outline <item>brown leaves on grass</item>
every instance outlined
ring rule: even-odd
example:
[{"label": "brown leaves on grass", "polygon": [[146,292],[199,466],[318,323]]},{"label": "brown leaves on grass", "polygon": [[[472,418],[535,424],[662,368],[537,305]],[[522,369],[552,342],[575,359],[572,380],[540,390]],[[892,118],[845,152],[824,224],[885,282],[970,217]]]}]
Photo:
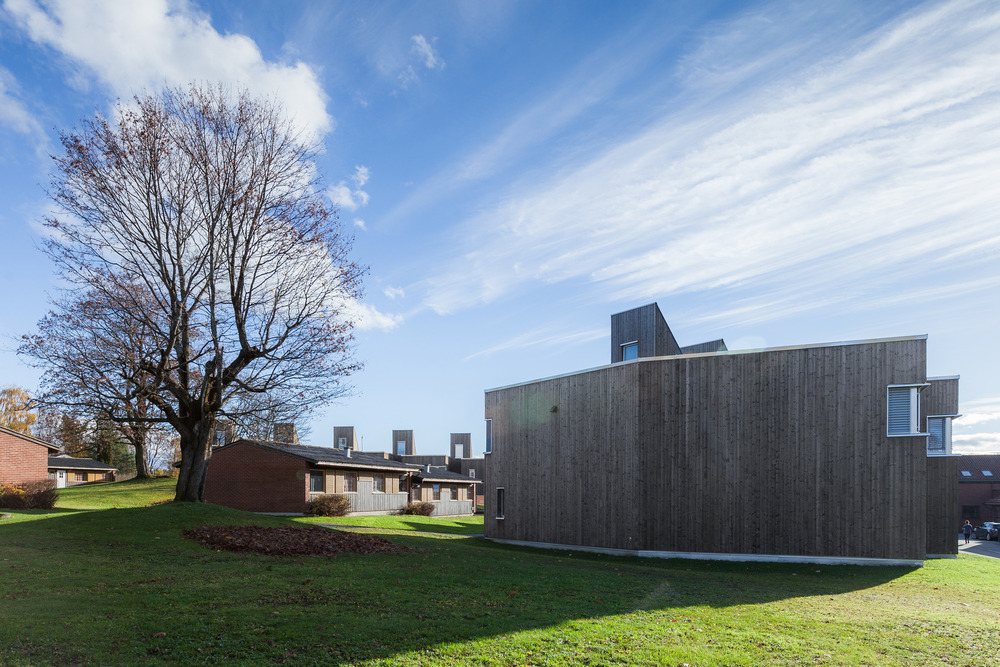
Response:
[{"label": "brown leaves on grass", "polygon": [[182,536],[195,540],[212,549],[240,552],[250,552],[282,556],[303,556],[307,555],[328,556],[350,552],[367,554],[399,552],[403,548],[381,537],[317,527],[209,526],[204,525],[197,528],[184,531]]}]

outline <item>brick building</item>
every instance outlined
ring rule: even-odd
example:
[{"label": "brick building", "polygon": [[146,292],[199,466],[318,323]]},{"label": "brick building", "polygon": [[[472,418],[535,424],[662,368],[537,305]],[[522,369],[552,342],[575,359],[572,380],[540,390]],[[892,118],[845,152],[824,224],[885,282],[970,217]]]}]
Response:
[{"label": "brick building", "polygon": [[0,483],[17,484],[46,480],[48,476],[48,455],[59,451],[57,447],[37,438],[0,426]]}]

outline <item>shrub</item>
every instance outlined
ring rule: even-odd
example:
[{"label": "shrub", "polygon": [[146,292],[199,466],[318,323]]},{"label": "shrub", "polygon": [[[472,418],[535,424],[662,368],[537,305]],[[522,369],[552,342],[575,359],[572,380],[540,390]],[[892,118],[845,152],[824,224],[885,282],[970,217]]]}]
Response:
[{"label": "shrub", "polygon": [[55,488],[55,482],[51,480],[44,480],[17,485],[0,484],[0,507],[12,509],[52,509],[57,499],[57,492]]},{"label": "shrub", "polygon": [[311,516],[344,516],[350,511],[350,500],[346,496],[338,494],[325,494],[317,497],[310,501],[307,514]]},{"label": "shrub", "polygon": [[416,515],[429,516],[433,513],[434,509],[433,503],[427,502],[410,502],[400,510],[401,514],[408,515]]}]

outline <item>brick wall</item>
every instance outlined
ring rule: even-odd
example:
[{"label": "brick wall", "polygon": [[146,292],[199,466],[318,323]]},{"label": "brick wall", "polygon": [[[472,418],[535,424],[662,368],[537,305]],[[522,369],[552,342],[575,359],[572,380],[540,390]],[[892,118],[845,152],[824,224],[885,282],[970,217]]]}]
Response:
[{"label": "brick wall", "polygon": [[208,502],[248,511],[271,512],[305,512],[308,500],[308,467],[306,462],[299,458],[244,442],[234,444],[213,453],[206,476],[204,496]]},{"label": "brick wall", "polygon": [[48,448],[31,441],[0,431],[0,483],[19,484],[47,479]]}]

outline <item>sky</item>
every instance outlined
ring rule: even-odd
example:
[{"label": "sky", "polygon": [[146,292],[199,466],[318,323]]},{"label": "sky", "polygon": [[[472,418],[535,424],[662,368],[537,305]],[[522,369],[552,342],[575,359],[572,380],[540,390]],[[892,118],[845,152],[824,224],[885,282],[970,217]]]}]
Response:
[{"label": "sky", "polygon": [[484,389],[604,365],[610,360],[610,314],[656,301],[681,345],[723,337],[732,350],[927,334],[929,376],[961,375],[960,419],[954,423],[954,450],[966,453],[1000,452],[1000,362],[996,343],[1000,314],[1000,3],[981,0],[941,2],[745,2],[432,1],[392,2],[1,0],[0,33],[0,383],[35,389],[39,376],[12,352],[20,335],[33,331],[57,285],[50,261],[38,249],[50,203],[45,194],[60,133],[140,92],[215,80],[279,100],[305,134],[323,146],[317,164],[346,229],[354,233],[354,259],[370,267],[363,300],[355,306],[357,354],[365,369],[351,379],[353,395],[313,413],[304,443],[329,447],[334,425],[354,425],[366,451],[390,450],[392,429],[414,429],[417,454],[446,454],[451,432],[472,432],[473,454],[484,451]]}]

